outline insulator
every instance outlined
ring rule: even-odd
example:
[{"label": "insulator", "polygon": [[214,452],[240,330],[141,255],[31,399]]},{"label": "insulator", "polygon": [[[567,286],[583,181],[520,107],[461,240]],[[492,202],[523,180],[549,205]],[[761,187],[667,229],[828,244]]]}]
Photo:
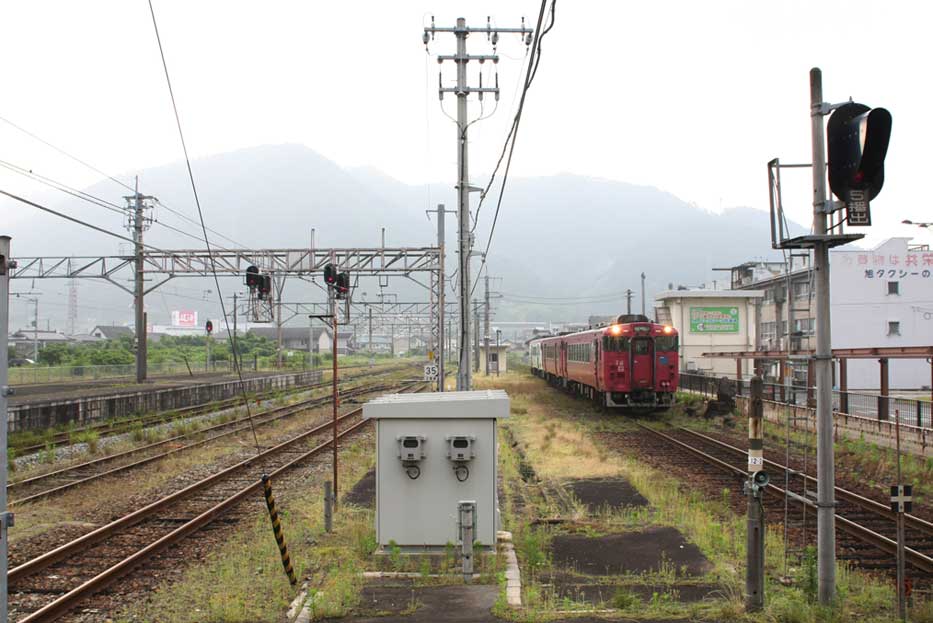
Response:
[{"label": "insulator", "polygon": [[438,79],[439,87],[439,99],[443,101],[443,97],[444,93],[443,90],[442,77],[440,71],[438,75],[439,81]]},{"label": "insulator", "polygon": [[491,16],[487,15],[487,40],[491,39],[490,38],[491,22]]},{"label": "insulator", "polygon": [[491,37],[491,42],[493,46],[496,46],[498,42],[499,38],[498,32],[494,32]]},{"label": "insulator", "polygon": [[430,40],[428,32],[424,32],[422,39],[425,46],[427,47],[429,40]]},{"label": "insulator", "polygon": [[495,78],[496,84],[495,97],[495,101],[498,101],[500,96],[499,85],[498,77],[498,73],[496,72]]},{"label": "insulator", "polygon": [[484,94],[482,90],[483,86],[482,73],[480,73],[479,76],[479,87],[478,98],[481,102],[483,100],[483,96]]},{"label": "insulator", "polygon": [[525,38],[525,42],[526,46],[530,46],[532,42],[532,34],[528,33]]}]

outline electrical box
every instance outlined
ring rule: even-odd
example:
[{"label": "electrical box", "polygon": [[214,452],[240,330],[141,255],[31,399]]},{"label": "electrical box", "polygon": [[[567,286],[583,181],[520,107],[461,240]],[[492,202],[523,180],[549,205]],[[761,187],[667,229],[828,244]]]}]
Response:
[{"label": "electrical box", "polygon": [[465,499],[475,503],[473,539],[486,546],[494,546],[499,523],[497,484],[497,420],[509,416],[509,398],[503,390],[385,395],[364,405],[363,418],[376,420],[376,534],[379,544],[384,547],[392,543],[406,550],[443,549],[448,543],[457,545],[460,537],[460,505]]}]

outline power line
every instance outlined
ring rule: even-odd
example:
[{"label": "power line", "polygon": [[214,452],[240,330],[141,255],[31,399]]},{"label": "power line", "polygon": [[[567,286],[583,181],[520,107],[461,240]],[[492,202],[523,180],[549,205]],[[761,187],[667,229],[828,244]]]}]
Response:
[{"label": "power line", "polygon": [[[186,163],[188,174],[197,210],[209,261],[221,309],[223,319],[227,332],[227,336],[231,335],[229,320],[227,315],[211,246],[208,238],[207,231],[187,148],[167,65],[157,23],[152,0],[148,0],[152,21],[174,114],[179,135]],[[234,351],[233,360],[239,382],[239,387],[247,413],[256,448],[257,454],[261,452],[257,434],[253,422],[248,399],[246,393],[239,359]],[[334,356],[336,361],[337,352]]]},{"label": "power line", "polygon": [[[135,193],[137,189],[124,183],[114,176],[105,172],[84,160],[45,140],[34,133],[5,118],[0,117],[0,121],[4,122],[25,134],[96,173]],[[196,226],[200,224],[181,212],[157,200],[161,207]],[[242,248],[243,244],[215,230],[208,228],[210,232]],[[88,193],[71,188],[72,192],[82,193],[94,197]],[[62,186],[68,186],[59,182],[54,182]],[[111,205],[110,202],[97,198]],[[117,208],[122,210],[121,206],[114,206]]]},{"label": "power line", "polygon": [[[493,220],[482,259],[481,271],[485,265],[500,211],[511,163],[525,99],[529,88],[537,71],[538,63],[536,59],[540,54],[542,38],[553,28],[556,0],[551,0],[551,20],[545,31],[541,33],[541,27],[544,17],[547,0],[542,0],[534,36],[535,40],[530,55],[525,82],[518,108],[512,126],[504,144],[502,153],[491,178],[487,190],[490,186],[508,145],[508,158],[507,158]],[[472,297],[476,287],[474,282],[470,296]]]},{"label": "power line", "polygon": [[123,208],[111,202],[86,192],[74,188],[63,183],[34,172],[33,170],[25,168],[0,159],[0,166],[33,180],[60,191],[112,211],[118,212],[122,215],[124,212]]},{"label": "power line", "polygon": [[[541,50],[540,39],[554,26],[554,5],[557,0],[552,0],[551,11],[551,22],[545,31],[539,35],[543,14],[545,10],[546,0],[543,0],[535,33],[535,43],[532,47],[524,86],[518,108],[507,136],[503,144],[502,150],[488,182],[480,197],[472,230],[475,231],[481,209],[494,181],[500,167],[519,124],[526,93],[532,82],[537,69],[536,57],[540,56]],[[509,150],[509,161],[511,161],[511,150]],[[507,176],[508,166],[504,175]],[[531,68],[534,63],[534,69]]]},{"label": "power line", "polygon": [[[136,244],[134,240],[79,219],[47,207],[24,198],[4,190],[0,189],[1,194],[30,206],[83,226],[115,238],[131,243]],[[141,245],[158,252],[167,254],[167,252],[157,247],[147,244]]]},{"label": "power line", "polygon": [[[125,216],[127,212],[125,208],[89,193],[74,188],[68,185],[15,164],[0,160],[0,166],[57,190],[74,197]],[[155,220],[156,224],[203,243],[203,239],[196,235],[180,229],[161,221]],[[178,213],[161,203],[160,206],[174,213]],[[224,250],[229,250],[222,247],[219,247]]]},{"label": "power line", "polygon": [[0,116],[0,121],[4,122],[25,134],[49,147],[63,155],[112,181],[129,190],[135,192],[134,188],[81,159],[54,145],[22,127],[7,119]]}]

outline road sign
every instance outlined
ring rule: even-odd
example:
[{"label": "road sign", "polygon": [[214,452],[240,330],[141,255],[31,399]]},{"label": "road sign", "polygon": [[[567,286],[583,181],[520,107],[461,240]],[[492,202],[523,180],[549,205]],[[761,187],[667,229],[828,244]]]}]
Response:
[{"label": "road sign", "polygon": [[435,363],[429,363],[424,365],[424,381],[436,381],[438,377],[438,365]]}]

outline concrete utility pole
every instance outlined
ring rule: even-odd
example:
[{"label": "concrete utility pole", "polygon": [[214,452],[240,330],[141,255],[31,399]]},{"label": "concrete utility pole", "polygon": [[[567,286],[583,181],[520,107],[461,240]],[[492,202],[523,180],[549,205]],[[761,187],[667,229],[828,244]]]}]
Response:
[{"label": "concrete utility pole", "polygon": [[484,307],[484,336],[483,338],[485,358],[485,376],[489,376],[490,372],[490,359],[489,355],[490,337],[490,301],[489,280],[488,269],[484,279],[485,284]]},{"label": "concrete utility pole", "polygon": [[632,289],[626,289],[625,293],[626,299],[626,304],[627,314],[631,315],[631,305],[633,293]]},{"label": "concrete utility pole", "polygon": [[33,322],[34,330],[33,351],[34,357],[33,362],[38,365],[39,359],[38,336],[39,306],[39,299],[37,297],[32,299],[35,306],[34,311],[34,318]]},{"label": "concrete utility pole", "polygon": [[445,221],[447,212],[444,204],[438,204],[436,209],[427,212],[437,212],[437,245],[440,251],[439,256],[439,265],[437,279],[437,342],[435,346],[435,360],[438,370],[437,392],[444,392],[445,364],[445,351],[447,347],[445,340],[445,301],[446,293],[445,256],[446,250],[445,235]]},{"label": "concrete utility pole", "polygon": [[646,274],[643,271],[641,274],[641,299],[642,315],[646,315],[646,300],[645,283]]},{"label": "concrete utility pole", "polygon": [[145,288],[143,232],[151,226],[152,218],[145,215],[145,211],[151,208],[151,202],[155,197],[141,195],[138,190],[138,178],[137,176],[134,195],[123,197],[127,202],[127,210],[130,215],[127,221],[127,227],[132,232],[135,250],[135,273],[134,286],[136,354],[136,383],[144,383],[147,378],[147,332],[144,303]]},{"label": "concrete utility pole", "polygon": [[373,317],[372,310],[371,306],[368,310],[368,343],[370,355],[374,355],[373,334]]},{"label": "concrete utility pole", "polygon": [[276,368],[281,368],[283,364],[283,333],[282,310],[282,292],[284,288],[284,276],[279,279],[273,278],[275,293],[276,319]]},{"label": "concrete utility pole", "polygon": [[234,292],[232,296],[233,300],[233,307],[232,311],[233,317],[233,334],[231,337],[231,350],[234,361],[234,369],[239,369],[239,363],[237,347],[237,301],[239,294],[238,292]]},{"label": "concrete utility pole", "polygon": [[475,300],[474,301],[474,322],[475,324],[473,338],[474,341],[473,346],[475,355],[474,360],[474,369],[478,374],[480,365],[480,352],[479,339],[480,325],[479,327],[480,319],[479,310],[480,302]]},{"label": "concrete utility pole", "polygon": [[443,98],[444,93],[454,93],[457,98],[457,143],[458,189],[460,329],[461,333],[459,365],[457,379],[457,390],[471,390],[472,382],[469,348],[470,340],[470,296],[471,292],[470,261],[473,237],[471,225],[469,194],[474,189],[469,185],[468,164],[468,95],[476,92],[481,100],[485,93],[492,93],[497,101],[499,97],[498,76],[494,87],[483,87],[481,81],[479,87],[468,87],[467,82],[467,66],[470,61],[498,63],[499,55],[467,55],[466,39],[472,33],[485,33],[495,49],[500,33],[519,33],[526,38],[526,44],[530,44],[531,30],[523,25],[520,29],[512,28],[493,28],[489,21],[485,27],[468,27],[464,18],[458,18],[455,27],[435,27],[432,18],[432,26],[424,28],[423,41],[426,47],[437,33],[453,33],[457,41],[456,55],[438,55],[438,62],[455,61],[457,73],[457,83],[455,88],[439,87],[439,97]]},{"label": "concrete utility pole", "polygon": [[[814,359],[817,400],[816,414],[817,438],[817,535],[819,600],[822,605],[830,605],[835,597],[835,535],[834,464],[832,397],[832,357],[831,353],[829,240],[817,240],[814,244],[814,265],[816,289],[816,350]],[[813,205],[813,232],[816,237],[827,235],[826,161],[825,157],[821,69],[813,68],[810,72],[810,101],[812,153]]]},{"label": "concrete utility pole", "polygon": [[7,511],[7,478],[8,460],[7,437],[7,419],[8,397],[11,391],[8,385],[8,352],[10,280],[9,271],[16,266],[10,259],[11,238],[7,236],[0,236],[0,413],[3,419],[0,429],[0,622],[5,623],[8,619],[8,585],[7,581],[8,567],[8,529],[13,523],[13,515]]}]

